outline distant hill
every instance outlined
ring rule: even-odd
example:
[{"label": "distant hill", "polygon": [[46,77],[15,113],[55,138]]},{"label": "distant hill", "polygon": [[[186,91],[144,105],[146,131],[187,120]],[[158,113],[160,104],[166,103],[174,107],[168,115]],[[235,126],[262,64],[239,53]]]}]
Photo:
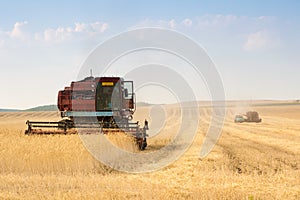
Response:
[{"label": "distant hill", "polygon": [[150,106],[153,105],[145,102],[137,102],[136,104],[137,106],[142,107]]},{"label": "distant hill", "polygon": [[56,105],[43,105],[45,106],[40,106],[27,109],[22,110],[20,109],[0,109],[0,112],[16,112],[31,111],[57,111],[58,109]]},{"label": "distant hill", "polygon": [[0,112],[17,112],[22,110],[14,109],[0,109]]},{"label": "distant hill", "polygon": [[24,110],[22,111],[56,111],[58,110],[57,105],[43,105],[45,106],[40,106]]}]

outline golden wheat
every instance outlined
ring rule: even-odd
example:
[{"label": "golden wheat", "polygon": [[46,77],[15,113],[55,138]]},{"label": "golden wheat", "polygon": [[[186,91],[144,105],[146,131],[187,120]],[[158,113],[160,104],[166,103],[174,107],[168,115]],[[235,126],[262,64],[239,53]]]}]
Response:
[{"label": "golden wheat", "polygon": [[[257,124],[233,124],[233,116],[237,111],[236,107],[229,108],[221,137],[212,152],[204,159],[199,159],[199,151],[210,122],[210,111],[207,107],[200,109],[201,115],[201,121],[195,140],[184,156],[169,166],[157,172],[142,174],[129,174],[118,172],[107,167],[95,160],[84,147],[78,135],[24,135],[26,119],[41,120],[58,120],[59,116],[56,112],[0,113],[0,199],[156,199],[300,199],[300,106],[260,106],[251,108],[260,112],[264,122]],[[149,139],[149,147],[146,151],[154,151],[171,142],[170,136],[177,131],[178,127],[171,125],[180,119],[180,113],[172,106],[166,106],[167,121],[161,135]],[[130,151],[135,151],[132,139],[122,135],[118,136],[109,134],[107,138],[120,147]],[[143,108],[138,110],[136,118],[142,121],[148,114],[148,108]]]}]

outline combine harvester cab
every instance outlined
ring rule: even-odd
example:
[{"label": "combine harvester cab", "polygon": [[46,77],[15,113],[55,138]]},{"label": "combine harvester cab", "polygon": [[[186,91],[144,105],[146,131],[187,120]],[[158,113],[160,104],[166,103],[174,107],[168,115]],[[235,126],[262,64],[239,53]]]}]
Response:
[{"label": "combine harvester cab", "polygon": [[[49,122],[27,121],[26,123],[28,127],[24,134],[45,134],[62,133],[66,134],[71,129],[101,129],[97,131],[103,133],[112,132],[123,132],[130,135],[135,138],[138,145],[141,150],[143,150],[147,147],[146,132],[148,129],[148,121],[145,120],[143,129],[140,127],[139,122],[131,122],[136,108],[135,95],[133,85],[133,81],[124,81],[124,79],[119,77],[93,77],[91,76],[79,81],[71,83],[70,87],[66,87],[62,90],[58,92],[58,96],[57,105],[63,120],[56,122]],[[52,128],[63,130],[59,132],[49,131]]]}]

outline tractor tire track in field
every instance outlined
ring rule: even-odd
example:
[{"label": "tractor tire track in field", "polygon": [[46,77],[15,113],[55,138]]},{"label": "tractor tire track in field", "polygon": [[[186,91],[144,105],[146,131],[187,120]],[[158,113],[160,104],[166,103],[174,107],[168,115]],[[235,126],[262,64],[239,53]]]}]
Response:
[{"label": "tractor tire track in field", "polygon": [[286,151],[278,147],[261,143],[260,142],[247,139],[237,136],[225,131],[222,140],[217,144],[222,148],[223,152],[229,159],[230,163],[228,164],[234,172],[239,173],[245,173],[247,174],[256,173],[259,175],[264,174],[275,173],[280,172],[286,169],[293,170],[299,170],[299,163],[300,157],[293,152]]},{"label": "tractor tire track in field", "polygon": [[[254,127],[245,129],[245,127],[238,127],[226,126],[226,130],[230,133],[235,133],[245,140],[251,140],[251,139],[256,141],[258,140],[265,144],[270,144],[275,143],[282,146],[290,147],[294,150],[292,151],[298,151],[295,149],[295,145],[299,144],[299,148],[300,146],[300,137],[298,136],[293,136],[288,134],[276,133],[275,133],[271,131],[267,132],[263,131],[262,132],[260,127]],[[299,150],[300,152],[300,147]]]},{"label": "tractor tire track in field", "polygon": [[300,139],[300,135],[296,133],[298,129],[296,125],[292,128],[288,128],[284,127],[283,129],[283,125],[273,124],[268,124],[267,126],[264,124],[243,124],[231,123],[228,127],[233,127],[231,126],[238,127],[239,130],[243,130],[256,134],[262,135],[262,134],[268,137],[273,136],[271,137],[282,138],[291,138],[294,142],[296,136],[297,139]]}]

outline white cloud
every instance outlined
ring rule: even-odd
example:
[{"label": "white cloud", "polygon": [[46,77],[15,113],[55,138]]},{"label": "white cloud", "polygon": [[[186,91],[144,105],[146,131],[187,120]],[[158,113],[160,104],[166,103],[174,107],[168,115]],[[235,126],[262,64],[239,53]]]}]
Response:
[{"label": "white cloud", "polygon": [[30,34],[30,32],[26,29],[28,28],[27,26],[28,22],[26,21],[22,21],[24,22],[16,22],[13,26],[11,30],[1,30],[0,28],[0,47],[15,47],[25,43],[28,45],[29,44],[31,39]]},{"label": "white cloud", "polygon": [[102,33],[106,31],[109,27],[108,23],[102,22],[97,21],[92,23],[76,23],[72,26],[64,27],[53,28],[49,28],[36,32],[30,32],[27,20],[22,22],[16,22],[11,30],[0,30],[0,46],[3,47],[4,45],[12,47],[17,47],[24,44],[29,45],[35,44],[35,42],[44,42],[48,44],[55,44],[70,41],[75,39],[80,40],[88,39]]},{"label": "white cloud", "polygon": [[243,20],[244,17],[242,17],[234,15],[222,15],[219,14],[215,15],[205,15],[196,17],[195,21],[195,25],[199,28],[216,27],[221,27],[228,26],[235,23],[236,22]]},{"label": "white cloud", "polygon": [[188,27],[192,26],[193,23],[191,19],[187,18],[183,20],[182,23],[184,25]]},{"label": "white cloud", "polygon": [[252,51],[261,50],[273,46],[271,37],[267,31],[265,30],[261,30],[256,32],[248,35],[246,41],[243,46],[243,49],[246,51]]},{"label": "white cloud", "polygon": [[108,23],[105,23],[96,22],[92,23],[75,23],[75,25],[74,30],[70,30],[73,32],[76,32],[81,33],[79,32],[96,33],[102,33],[108,29]]},{"label": "white cloud", "polygon": [[141,21],[129,28],[130,29],[134,28],[147,27],[154,27],[169,28],[174,29],[179,28],[178,24],[175,19],[167,20],[156,20],[148,19],[148,18]]},{"label": "white cloud", "polygon": [[64,28],[60,27],[56,29],[49,29],[45,30],[43,34],[44,36],[44,40],[47,42],[56,42],[54,43],[65,41],[71,37],[72,30],[69,28]]},{"label": "white cloud", "polygon": [[42,34],[40,33],[36,33],[35,36],[36,39],[41,41],[41,40],[46,42],[49,43],[59,43],[72,40],[73,39],[77,37],[84,38],[92,37],[92,36],[105,32],[108,28],[109,27],[108,23],[95,22],[93,23],[75,23],[73,27],[59,27],[55,29],[51,28],[46,29]]},{"label": "white cloud", "polygon": [[107,30],[108,26],[108,24],[106,23],[95,22],[95,23],[88,24],[88,27],[89,25],[92,29],[92,32],[97,33],[101,33]]},{"label": "white cloud", "polygon": [[258,21],[256,22],[262,24],[271,23],[276,20],[276,17],[270,16],[257,16],[259,17],[255,17],[254,20]]},{"label": "white cloud", "polygon": [[241,50],[241,48],[246,51],[268,50],[277,46],[280,45],[280,31],[277,24],[281,22],[276,17],[268,16],[261,16],[253,17],[234,15],[225,15],[218,14],[214,15],[206,15],[184,18],[180,20],[176,19],[166,20],[158,20],[146,19],[138,23],[131,28],[144,27],[158,27],[175,29],[183,33],[189,34],[199,39],[207,41],[213,45],[216,45],[217,41],[223,44],[230,43],[232,47]]},{"label": "white cloud", "polygon": [[170,20],[168,24],[169,24],[169,27],[174,29],[176,26],[176,22],[173,18],[172,20]]},{"label": "white cloud", "polygon": [[84,31],[87,27],[88,26],[84,23],[75,23],[75,27],[74,31],[76,32],[80,32]]},{"label": "white cloud", "polygon": [[202,28],[204,29],[210,27],[223,27],[228,26],[244,19],[246,17],[242,17],[234,15],[222,15],[219,14],[215,15],[208,15],[198,16],[191,18],[185,18],[178,23],[177,23],[175,19],[167,20],[156,20],[148,19],[148,18],[142,21],[141,21],[134,26],[132,27],[162,27],[166,28],[179,29],[189,27],[198,28],[196,29]]},{"label": "white cloud", "polygon": [[224,24],[226,25],[231,24],[237,21],[238,20],[239,20],[243,17],[239,17],[235,15],[217,15],[215,16],[214,16],[213,20],[213,24]]},{"label": "white cloud", "polygon": [[8,33],[9,37],[13,38],[22,39],[20,40],[25,40],[28,36],[27,32],[24,29],[24,27],[29,23],[26,21],[22,22],[16,22],[14,25],[13,29],[9,32]]}]

